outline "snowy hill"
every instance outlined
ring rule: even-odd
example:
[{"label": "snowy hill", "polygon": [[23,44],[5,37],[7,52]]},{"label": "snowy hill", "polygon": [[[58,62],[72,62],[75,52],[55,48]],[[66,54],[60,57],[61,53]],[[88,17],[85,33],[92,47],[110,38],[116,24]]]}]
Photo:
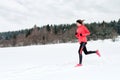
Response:
[{"label": "snowy hill", "polygon": [[84,57],[83,66],[78,68],[73,67],[77,64],[78,60],[78,54],[77,52],[79,45],[78,43],[74,43],[58,44],[53,45],[33,46],[24,47],[10,48],[0,48],[0,80],[119,80],[120,78],[119,74],[120,74],[120,50],[120,44],[119,46],[120,41],[115,42],[111,42],[111,40],[99,41],[101,40],[97,41],[92,41],[88,42],[88,46],[87,44],[88,49],[93,50],[99,49],[101,53],[102,57],[100,58],[96,55],[95,54],[87,56],[84,55]]}]

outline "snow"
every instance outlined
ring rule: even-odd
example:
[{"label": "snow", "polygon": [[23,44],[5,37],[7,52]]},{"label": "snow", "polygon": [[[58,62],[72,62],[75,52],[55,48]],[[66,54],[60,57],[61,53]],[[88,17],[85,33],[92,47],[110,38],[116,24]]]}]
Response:
[{"label": "snow", "polygon": [[88,49],[91,50],[95,50],[99,49],[102,56],[100,59],[96,54],[89,55],[87,56],[83,55],[83,66],[78,68],[74,67],[77,64],[78,60],[78,53],[79,43],[73,43],[57,44],[34,46],[21,47],[11,48],[0,48],[0,80],[119,80],[120,78],[119,76],[120,72],[120,49],[120,44],[119,46],[120,40],[113,42],[111,40],[107,40],[103,41],[99,40],[97,41],[89,41],[87,45]]}]

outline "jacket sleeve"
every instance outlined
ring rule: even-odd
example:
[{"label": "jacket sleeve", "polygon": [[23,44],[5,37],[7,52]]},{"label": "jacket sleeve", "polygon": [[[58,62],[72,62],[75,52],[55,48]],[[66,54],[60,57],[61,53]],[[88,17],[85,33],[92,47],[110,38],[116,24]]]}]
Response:
[{"label": "jacket sleeve", "polygon": [[90,31],[85,27],[84,28],[84,34],[81,35],[86,36],[90,35]]}]

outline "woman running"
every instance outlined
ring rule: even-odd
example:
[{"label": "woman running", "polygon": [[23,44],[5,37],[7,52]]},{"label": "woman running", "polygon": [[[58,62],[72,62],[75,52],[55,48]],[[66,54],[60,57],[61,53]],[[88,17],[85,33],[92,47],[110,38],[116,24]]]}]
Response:
[{"label": "woman running", "polygon": [[84,51],[85,55],[96,53],[100,58],[100,54],[98,50],[94,51],[87,51],[86,45],[87,43],[87,36],[91,35],[90,34],[90,32],[87,28],[83,23],[84,20],[78,20],[76,21],[77,29],[75,35],[78,40],[80,44],[80,47],[78,51],[79,55],[79,64],[76,65],[76,67],[82,66],[82,51]]}]

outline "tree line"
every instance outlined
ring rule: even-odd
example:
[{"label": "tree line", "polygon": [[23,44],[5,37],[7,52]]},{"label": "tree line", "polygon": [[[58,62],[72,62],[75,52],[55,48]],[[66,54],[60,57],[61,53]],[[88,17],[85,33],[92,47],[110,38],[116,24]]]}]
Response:
[{"label": "tree line", "polygon": [[[71,24],[67,24],[53,25],[45,25],[40,27],[36,25],[34,25],[34,27],[30,29],[21,30],[17,31],[5,32],[0,33],[0,47],[6,47],[23,46],[31,45],[48,44],[62,43],[71,42],[76,42],[77,40],[74,35],[76,30],[76,28],[77,28],[75,23]],[[103,39],[101,40],[108,39],[113,39],[113,42],[117,36],[120,35],[120,19],[117,21],[105,22],[106,21],[101,22],[87,23],[85,24],[88,28],[90,30],[91,34],[92,35],[88,36],[88,40],[94,40]]]}]

